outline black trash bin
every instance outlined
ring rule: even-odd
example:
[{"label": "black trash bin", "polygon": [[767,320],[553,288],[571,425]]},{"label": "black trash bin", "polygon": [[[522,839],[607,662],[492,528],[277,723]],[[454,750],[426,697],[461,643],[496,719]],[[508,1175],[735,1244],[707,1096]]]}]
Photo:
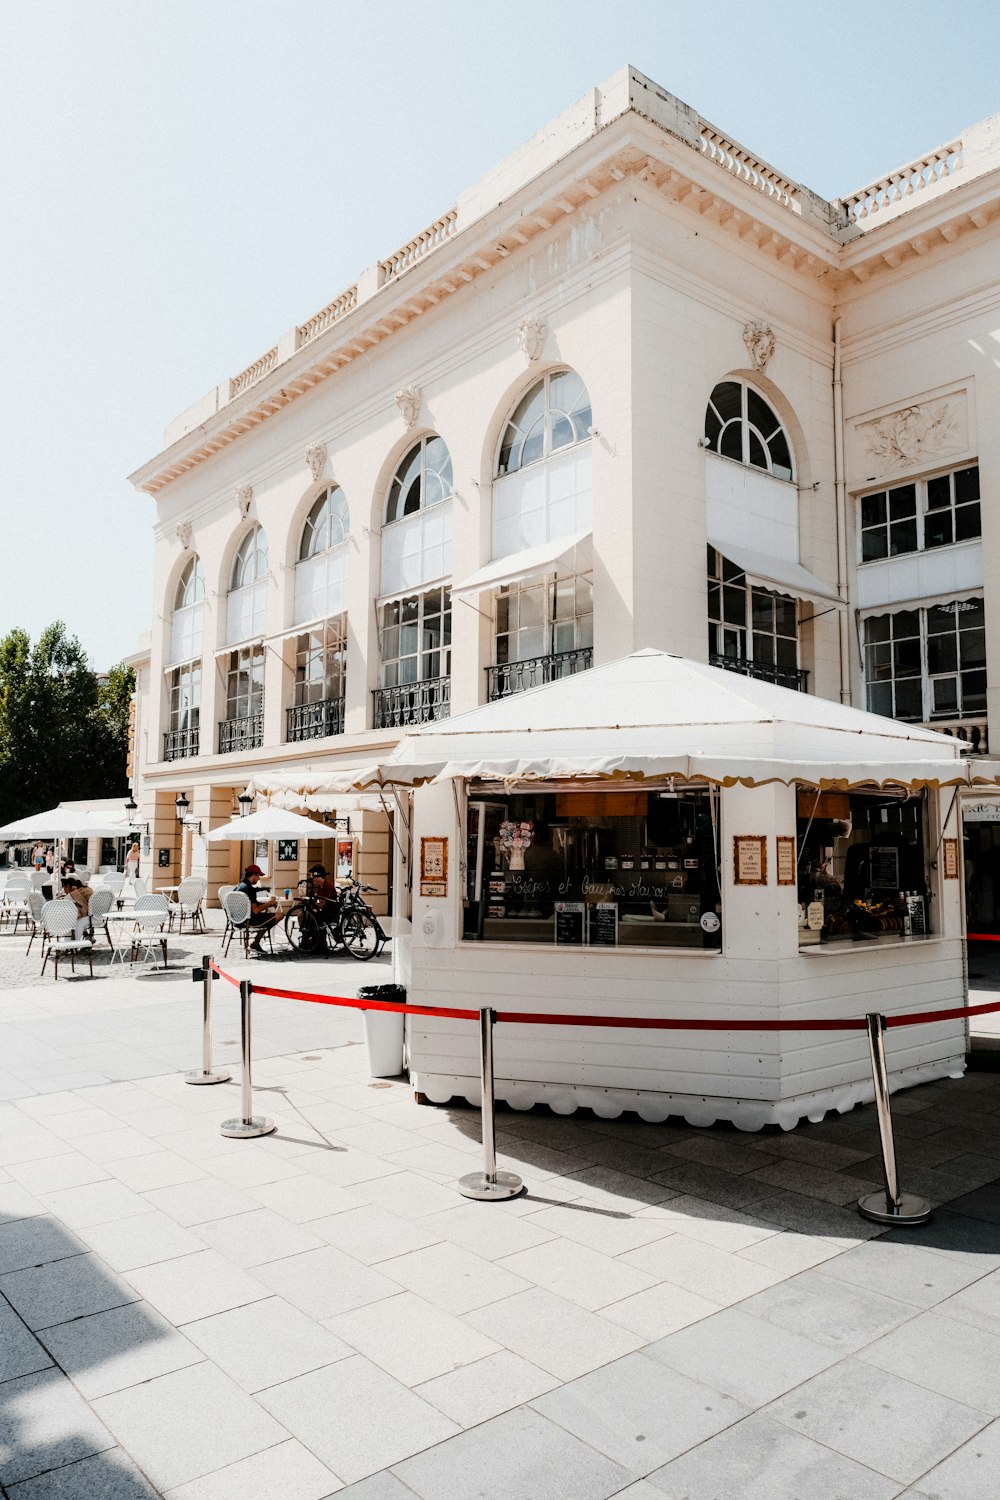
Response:
[{"label": "black trash bin", "polygon": [[[363,1016],[371,1077],[398,1077],[403,1069],[404,1014],[375,1010],[364,1010]],[[358,998],[405,1003],[407,993],[405,987],[392,983],[360,987]]]}]

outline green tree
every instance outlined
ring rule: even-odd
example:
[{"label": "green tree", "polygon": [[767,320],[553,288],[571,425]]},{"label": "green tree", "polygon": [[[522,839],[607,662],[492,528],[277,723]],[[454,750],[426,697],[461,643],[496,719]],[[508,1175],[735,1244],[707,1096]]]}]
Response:
[{"label": "green tree", "polygon": [[115,795],[126,790],[125,766],[127,751],[128,705],[133,685],[133,673],[121,663],[101,680],[91,667],[77,638],[69,635],[63,622],[56,622],[45,629],[33,647],[27,632],[17,627],[0,640],[0,821],[7,822],[65,801]]}]

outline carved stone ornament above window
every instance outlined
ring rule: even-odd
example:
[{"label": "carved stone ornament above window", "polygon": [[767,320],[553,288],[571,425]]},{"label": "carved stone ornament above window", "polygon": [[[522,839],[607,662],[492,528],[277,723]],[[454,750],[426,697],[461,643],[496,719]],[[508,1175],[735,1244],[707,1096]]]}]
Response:
[{"label": "carved stone ornament above window", "polygon": [[253,497],[253,486],[248,483],[244,483],[236,487],[235,496],[239,508],[241,519],[246,519],[248,514]]},{"label": "carved stone ornament above window", "polygon": [[184,550],[189,550],[191,546],[193,531],[191,520],[185,520],[178,524],[176,528],[176,534]]},{"label": "carved stone ornament above window", "polygon": [[770,326],[758,321],[748,321],[743,330],[743,340],[747,349],[753,368],[760,373],[764,372],[768,363],[775,353],[776,337]]},{"label": "carved stone ornament above window", "polygon": [[520,350],[529,363],[538,359],[542,351],[547,333],[546,325],[533,315],[528,315],[519,322],[517,330],[517,340]]},{"label": "carved stone ornament above window", "polygon": [[318,480],[326,465],[327,459],[327,449],[325,444],[319,443],[308,446],[305,453],[305,459],[314,481]]},{"label": "carved stone ornament above window", "polygon": [[959,397],[934,400],[906,407],[860,426],[859,432],[867,458],[875,461],[877,473],[917,466],[927,459],[934,460],[943,455],[963,450],[967,445],[965,402]]},{"label": "carved stone ornament above window", "polygon": [[420,387],[413,385],[402,388],[396,392],[395,399],[407,431],[412,429],[416,423],[421,409],[422,395]]}]

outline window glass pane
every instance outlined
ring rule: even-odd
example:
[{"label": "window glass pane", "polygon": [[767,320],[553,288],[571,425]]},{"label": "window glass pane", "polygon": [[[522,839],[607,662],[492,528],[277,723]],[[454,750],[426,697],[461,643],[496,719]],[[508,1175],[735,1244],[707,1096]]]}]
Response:
[{"label": "window glass pane", "polygon": [[917,539],[916,520],[914,518],[891,523],[889,528],[890,536],[890,542],[889,553],[893,556],[914,551],[917,546]]},{"label": "window glass pane", "polygon": [[724,620],[728,623],[743,626],[746,621],[746,599],[744,590],[729,586],[723,588]]},{"label": "window glass pane", "polygon": [[938,605],[927,609],[927,623],[928,635],[935,635],[954,631],[956,618],[954,605]]},{"label": "window glass pane", "polygon": [[934,476],[927,481],[927,505],[930,510],[951,507],[951,483],[948,475]]},{"label": "window glass pane", "polygon": [[749,422],[769,438],[780,426],[777,416],[764,399],[752,387],[746,387],[746,393],[747,405],[746,412]]},{"label": "window glass pane", "polygon": [[886,717],[893,717],[893,701],[891,683],[869,682],[867,688],[867,699],[869,711]]},{"label": "window glass pane", "polygon": [[918,613],[914,611],[901,611],[896,614],[888,617],[890,621],[893,637],[897,639],[906,636],[918,637],[920,630]]},{"label": "window glass pane", "polygon": [[982,628],[985,623],[984,601],[980,599],[972,599],[964,601],[958,605],[957,611],[961,630],[969,629]]},{"label": "window glass pane", "polygon": [[717,450],[718,444],[718,438],[721,431],[722,424],[715,410],[711,406],[706,409],[705,428],[705,436],[710,449]]},{"label": "window glass pane", "polygon": [[711,404],[715,407],[724,423],[734,418],[739,419],[742,415],[742,388],[737,382],[723,382],[715,387],[711,396]]},{"label": "window glass pane", "polygon": [[953,534],[953,514],[949,509],[940,511],[929,511],[925,519],[924,532],[924,543],[926,549],[951,544],[954,539]]},{"label": "window glass pane", "polygon": [[962,712],[966,714],[982,712],[986,710],[986,671],[968,671],[961,674],[962,697]]},{"label": "window glass pane", "polygon": [[956,503],[960,505],[980,498],[979,468],[974,466],[956,471],[953,477]]},{"label": "window glass pane", "polygon": [[792,466],[790,450],[783,432],[779,431],[769,440],[768,445],[771,457],[771,469],[775,477],[787,480],[792,480]]},{"label": "window glass pane", "polygon": [[985,633],[981,630],[962,630],[958,638],[960,659],[963,668],[976,667],[986,667]]},{"label": "window glass pane", "polygon": [[775,623],[778,633],[788,637],[794,637],[797,633],[796,605],[794,599],[780,595],[774,595],[775,609]]},{"label": "window glass pane", "polygon": [[932,686],[933,700],[933,711],[935,715],[951,713],[956,714],[958,710],[958,678],[939,678],[933,681]]},{"label": "window glass pane", "polygon": [[742,428],[739,422],[733,422],[726,426],[722,432],[719,451],[722,455],[741,462],[743,461]]},{"label": "window glass pane", "polygon": [[893,645],[893,662],[894,674],[897,679],[906,676],[919,676],[921,671],[920,645],[919,639],[912,639],[896,640]]},{"label": "window glass pane", "polygon": [[748,461],[750,465],[766,470],[768,466],[768,456],[763,443],[756,431],[748,429]]},{"label": "window glass pane", "polygon": [[864,623],[865,637],[866,642],[887,641],[890,637],[891,616],[885,615],[884,616],[872,617],[867,618]]},{"label": "window glass pane", "polygon": [[878,524],[884,523],[887,518],[887,504],[885,492],[863,497],[861,501],[861,515],[863,527],[868,527]]},{"label": "window glass pane", "polygon": [[774,636],[755,632],[753,636],[753,658],[754,662],[764,666],[774,666]]},{"label": "window glass pane", "polygon": [[535,425],[525,434],[520,455],[520,467],[525,466],[541,460],[544,455],[544,420],[541,416]]},{"label": "window glass pane", "polygon": [[871,561],[886,557],[888,553],[888,536],[886,527],[875,530],[863,531],[862,536],[862,561]]},{"label": "window glass pane", "polygon": [[797,643],[794,638],[780,636],[776,638],[776,649],[775,656],[777,665],[781,671],[792,673],[798,669],[798,658]]},{"label": "window glass pane", "polygon": [[909,485],[889,491],[889,520],[898,520],[916,515],[916,495],[915,486]]},{"label": "window glass pane", "polygon": [[923,719],[922,689],[920,676],[912,678],[908,678],[896,684],[895,691],[895,710],[894,717],[912,722],[919,722]]},{"label": "window glass pane", "polygon": [[944,672],[954,672],[958,665],[958,650],[956,637],[953,633],[946,635],[928,636],[928,672],[933,675]]},{"label": "window glass pane", "polygon": [[960,506],[955,513],[955,541],[963,541],[979,537],[981,533],[981,527],[980,506],[978,502]]},{"label": "window glass pane", "polygon": [[772,629],[774,621],[774,596],[768,592],[758,589],[753,589],[751,599],[751,607],[752,625],[755,630]]}]

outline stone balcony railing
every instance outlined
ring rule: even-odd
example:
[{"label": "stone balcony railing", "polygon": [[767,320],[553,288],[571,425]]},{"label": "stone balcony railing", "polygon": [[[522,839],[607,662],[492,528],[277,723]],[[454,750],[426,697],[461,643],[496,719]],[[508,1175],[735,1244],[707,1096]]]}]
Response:
[{"label": "stone balcony railing", "polygon": [[969,753],[984,755],[989,754],[988,724],[986,719],[970,719],[966,720],[944,722],[939,720],[927,723],[922,727],[946,734],[961,741]]},{"label": "stone balcony railing", "polygon": [[962,169],[964,162],[963,140],[959,139],[944,145],[883,177],[841,200],[849,223],[858,224],[875,215],[907,205],[906,200],[915,194],[941,183]]},{"label": "stone balcony railing", "polygon": [[489,699],[492,702],[543,684],[563,678],[591,668],[593,664],[593,647],[583,647],[486,667]]},{"label": "stone balcony railing", "polygon": [[458,219],[458,209],[456,205],[437,219],[388,257],[379,262],[380,280],[384,283],[401,275],[455,233]]},{"label": "stone balcony railing", "polygon": [[744,148],[730,141],[713,127],[700,121],[700,141],[702,153],[730,173],[748,183],[784,207],[796,209],[801,188],[794,181],[785,178],[773,168],[756,158]]},{"label": "stone balcony railing", "polygon": [[296,347],[300,348],[317,337],[354,309],[358,303],[358,288],[356,284],[350,287],[303,324],[296,328]]},{"label": "stone balcony railing", "polygon": [[163,758],[165,762],[199,755],[200,732],[198,727],[168,731],[164,733]]},{"label": "stone balcony railing", "polygon": [[278,362],[278,347],[277,345],[229,381],[230,388],[229,399],[234,399],[261,380],[275,368]]},{"label": "stone balcony railing", "polygon": [[408,684],[374,690],[374,729],[400,729],[450,717],[450,677],[441,677]]}]

